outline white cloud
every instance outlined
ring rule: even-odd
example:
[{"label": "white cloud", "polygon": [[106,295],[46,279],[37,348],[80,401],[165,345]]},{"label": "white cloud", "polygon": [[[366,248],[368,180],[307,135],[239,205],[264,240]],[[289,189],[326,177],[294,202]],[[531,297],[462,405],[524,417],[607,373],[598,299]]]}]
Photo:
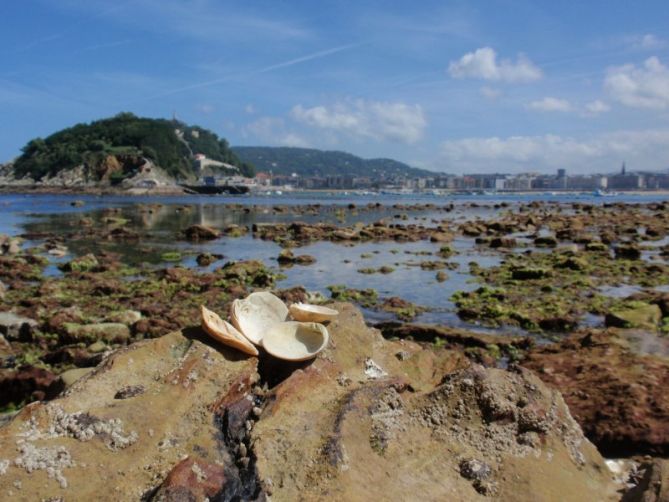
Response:
[{"label": "white cloud", "polygon": [[657,57],[649,57],[641,67],[631,64],[609,69],[605,78],[605,88],[610,94],[612,98],[627,106],[640,108],[657,109],[664,109],[669,107],[669,68],[663,65]]},{"label": "white cloud", "polygon": [[622,37],[622,43],[632,49],[637,50],[651,50],[664,48],[667,44],[666,41],[655,35],[648,33],[649,34],[638,35],[630,35]]},{"label": "white cloud", "polygon": [[555,135],[472,138],[444,141],[441,145],[441,168],[450,171],[511,172],[534,170],[545,171],[562,167],[581,172],[609,171],[614,169],[624,160],[637,169],[649,169],[664,168],[669,165],[669,129],[657,130],[621,131],[580,139]]},{"label": "white cloud", "polygon": [[480,90],[481,95],[488,99],[493,100],[497,99],[503,93],[498,89],[487,86],[483,86]]},{"label": "white cloud", "polygon": [[506,59],[498,61],[496,52],[491,47],[484,47],[464,55],[457,61],[450,62],[448,72],[453,78],[476,78],[493,81],[502,81],[511,83],[518,82],[530,82],[542,78],[542,71],[526,57],[520,53],[515,63]]},{"label": "white cloud", "polygon": [[283,119],[275,117],[262,117],[257,120],[249,124],[244,129],[242,134],[246,137],[252,137],[257,140],[273,145],[281,146],[302,147],[306,147],[310,146],[307,140],[295,132],[287,130],[285,122]]},{"label": "white cloud", "polygon": [[546,97],[540,100],[534,101],[528,104],[528,108],[534,110],[548,112],[567,112],[572,110],[572,105],[566,100],[558,98],[550,97]]},{"label": "white cloud", "polygon": [[380,102],[361,100],[343,102],[330,106],[318,106],[307,108],[297,104],[291,111],[291,116],[299,122],[325,130],[373,139],[379,141],[399,141],[410,144],[415,143],[421,139],[427,125],[427,121],[420,105],[410,105],[399,102]]},{"label": "white cloud", "polygon": [[595,100],[588,103],[584,106],[586,115],[591,116],[597,115],[603,113],[610,111],[610,105],[600,100]]},{"label": "white cloud", "polygon": [[665,46],[666,44],[663,40],[656,36],[652,34],[646,34],[641,37],[640,42],[640,47],[647,49],[655,49],[660,48]]},{"label": "white cloud", "polygon": [[205,103],[196,106],[196,110],[203,114],[208,115],[215,111],[215,107],[214,106],[210,104]]}]

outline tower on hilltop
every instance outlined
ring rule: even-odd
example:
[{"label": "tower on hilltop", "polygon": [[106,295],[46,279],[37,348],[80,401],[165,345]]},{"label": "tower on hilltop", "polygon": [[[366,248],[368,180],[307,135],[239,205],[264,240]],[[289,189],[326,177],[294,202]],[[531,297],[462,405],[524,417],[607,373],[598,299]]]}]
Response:
[{"label": "tower on hilltop", "polygon": [[621,170],[621,174],[624,175],[626,174],[626,166],[624,161],[623,161]]}]

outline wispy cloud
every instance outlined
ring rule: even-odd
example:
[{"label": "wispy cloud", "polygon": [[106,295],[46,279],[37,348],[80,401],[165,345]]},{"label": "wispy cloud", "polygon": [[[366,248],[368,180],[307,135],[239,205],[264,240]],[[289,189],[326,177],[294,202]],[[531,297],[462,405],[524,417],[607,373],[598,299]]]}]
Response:
[{"label": "wispy cloud", "polygon": [[287,129],[284,119],[277,117],[272,117],[266,116],[256,120],[244,127],[242,134],[247,138],[252,137],[257,140],[279,146],[304,147],[310,146],[308,141],[296,132]]},{"label": "wispy cloud", "polygon": [[[152,31],[163,35],[169,34],[200,41],[228,43],[232,40],[236,41],[245,40],[283,40],[308,38],[312,32],[295,20],[285,18],[280,9],[276,9],[270,14],[251,3],[232,5],[227,2],[221,2],[214,0],[131,0],[133,4],[132,12],[117,12],[114,18],[117,22],[147,31]],[[107,0],[90,0],[84,3],[76,1],[73,7],[79,10],[94,11],[107,4]]]},{"label": "wispy cloud", "polygon": [[160,98],[179,93],[196,89],[208,87],[224,83],[239,78],[245,78],[274,71],[332,55],[361,46],[361,43],[345,45],[324,50],[289,60],[267,66],[258,69],[245,72],[235,72],[216,79],[195,83],[177,88],[172,89],[150,96],[144,99],[153,99]]},{"label": "wispy cloud", "polygon": [[560,98],[550,97],[546,97],[542,99],[530,102],[527,107],[532,110],[546,112],[568,112],[572,110],[572,106],[569,101]]},{"label": "wispy cloud", "polygon": [[309,61],[315,60],[344,51],[359,47],[364,44],[357,43],[355,44],[350,44],[332,48],[283,62],[268,66],[250,73],[251,75],[267,73],[275,70],[292,66]]},{"label": "wispy cloud", "polygon": [[600,100],[595,100],[585,104],[584,109],[584,116],[591,117],[599,115],[607,112],[611,110],[611,107],[607,103]]},{"label": "wispy cloud", "polygon": [[107,43],[95,44],[84,47],[76,50],[71,53],[73,54],[77,54],[86,52],[90,52],[98,50],[113,48],[123,46],[132,43],[132,40],[128,39],[124,39],[126,40],[121,40]]},{"label": "wispy cloud", "polygon": [[14,49],[12,52],[22,52],[27,51],[39,46],[62,38],[73,33],[76,33],[76,29],[80,26],[97,19],[104,18],[114,13],[122,10],[129,4],[136,0],[127,0],[111,7],[105,9],[94,11],[94,13],[75,21],[62,30],[42,37],[37,38],[20,47]]}]

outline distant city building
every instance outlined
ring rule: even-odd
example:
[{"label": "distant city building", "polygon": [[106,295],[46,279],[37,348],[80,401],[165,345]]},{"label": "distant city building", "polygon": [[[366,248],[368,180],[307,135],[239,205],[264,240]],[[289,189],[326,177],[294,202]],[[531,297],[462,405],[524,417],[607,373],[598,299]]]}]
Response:
[{"label": "distant city building", "polygon": [[256,183],[260,186],[270,186],[271,184],[272,177],[270,173],[262,172],[258,172],[255,176]]},{"label": "distant city building", "polygon": [[[566,168],[558,168],[554,174],[544,174],[529,172],[512,175],[501,173],[481,174],[475,173],[458,176],[450,174],[436,174],[429,176],[409,177],[403,174],[395,174],[370,172],[368,176],[341,175],[319,176],[301,176],[295,173],[288,175],[274,175],[270,172],[259,172],[254,179],[246,181],[258,186],[289,186],[307,189],[360,190],[413,190],[417,191],[436,190],[473,191],[554,191],[569,190],[586,192],[601,189],[619,190],[669,189],[669,171],[629,172],[624,162],[619,172],[611,175],[594,174],[569,176]],[[195,154],[193,160],[202,181],[219,184],[222,180],[240,174],[236,167],[209,159],[201,154]]]},{"label": "distant city building", "polygon": [[599,189],[604,189],[608,187],[606,176],[596,175],[590,175],[588,176],[572,176],[568,178],[566,188],[570,190],[583,191],[591,191]]},{"label": "distant city building", "polygon": [[632,173],[627,173],[625,163],[623,162],[620,174],[608,176],[608,188],[612,190],[636,190],[645,188],[644,179],[644,175]]}]

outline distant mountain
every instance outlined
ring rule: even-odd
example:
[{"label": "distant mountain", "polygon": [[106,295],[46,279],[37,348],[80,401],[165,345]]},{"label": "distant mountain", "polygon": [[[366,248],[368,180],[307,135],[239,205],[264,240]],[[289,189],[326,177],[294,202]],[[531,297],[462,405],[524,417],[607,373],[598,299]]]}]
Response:
[{"label": "distant mountain", "polygon": [[135,174],[147,159],[177,180],[194,178],[193,157],[196,153],[204,154],[207,158],[235,166],[244,174],[254,176],[253,166],[240,160],[231,150],[227,141],[209,130],[196,126],[189,126],[179,121],[138,117],[130,113],[121,113],[116,116],[64,129],[44,138],[37,138],[29,141],[13,164],[14,176],[22,178],[27,176],[36,180],[59,175],[63,172],[75,169],[82,170],[85,177],[93,182],[118,181]]},{"label": "distant mountain", "polygon": [[293,173],[303,176],[318,176],[349,175],[362,177],[383,178],[388,178],[399,175],[413,177],[435,175],[431,171],[415,168],[403,163],[390,159],[364,159],[342,151],[325,151],[314,149],[287,147],[234,147],[233,151],[242,161],[253,164],[257,171],[271,171],[275,175],[289,175]]}]

